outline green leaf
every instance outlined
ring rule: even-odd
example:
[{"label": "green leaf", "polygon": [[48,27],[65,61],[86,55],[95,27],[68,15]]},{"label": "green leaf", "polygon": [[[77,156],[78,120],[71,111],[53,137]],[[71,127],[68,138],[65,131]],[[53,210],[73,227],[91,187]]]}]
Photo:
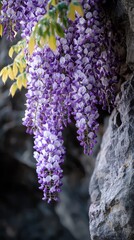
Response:
[{"label": "green leaf", "polygon": [[65,28],[69,27],[68,26],[68,20],[66,16],[62,17],[62,22]]},{"label": "green leaf", "polygon": [[38,29],[38,34],[39,36],[43,36],[43,23],[42,25],[40,24],[39,24],[38,28],[37,31]]},{"label": "green leaf", "polygon": [[67,10],[68,9],[68,5],[64,2],[60,2],[57,6],[58,11],[61,12],[63,10]]},{"label": "green leaf", "polygon": [[64,31],[60,24],[59,23],[55,23],[55,29],[58,36],[63,38],[64,36]]},{"label": "green leaf", "polygon": [[49,9],[48,16],[51,17],[53,19],[55,19],[55,8],[54,8],[50,10]]}]

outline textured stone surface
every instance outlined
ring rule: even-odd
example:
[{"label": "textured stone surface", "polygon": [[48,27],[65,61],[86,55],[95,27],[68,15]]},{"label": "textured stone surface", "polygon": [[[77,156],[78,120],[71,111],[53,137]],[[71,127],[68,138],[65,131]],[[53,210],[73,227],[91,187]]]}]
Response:
[{"label": "textured stone surface", "polygon": [[126,36],[127,52],[127,56],[126,60],[127,64],[131,67],[132,70],[134,70],[134,1],[132,0],[122,0],[122,4],[128,18],[128,24],[126,21]]},{"label": "textured stone surface", "polygon": [[134,77],[133,77],[122,85],[121,89],[121,93],[117,97],[117,108],[114,110],[109,122],[109,125],[105,134],[104,135],[100,152],[97,158],[96,166],[90,184],[91,203],[89,212],[90,224],[90,231],[92,240],[134,240]]},{"label": "textured stone surface", "polygon": [[117,102],[117,106],[111,115],[108,127],[103,137],[101,148],[96,161],[95,169],[90,182],[90,190],[91,202],[89,211],[90,227],[89,225],[90,230],[91,240],[134,240],[134,71],[134,0],[118,0],[117,3],[118,8],[117,10],[118,16],[122,20],[125,27],[127,52],[126,53],[126,64],[122,65],[121,72],[123,81],[125,80],[121,87],[121,91],[118,95],[116,100]]}]

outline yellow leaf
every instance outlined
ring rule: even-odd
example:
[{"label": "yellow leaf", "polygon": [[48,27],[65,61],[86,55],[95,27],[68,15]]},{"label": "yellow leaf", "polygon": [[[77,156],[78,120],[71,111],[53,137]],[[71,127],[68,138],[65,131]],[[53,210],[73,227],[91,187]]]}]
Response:
[{"label": "yellow leaf", "polygon": [[29,41],[28,48],[30,54],[31,56],[34,50],[35,45],[36,43],[35,42],[35,38],[32,36]]},{"label": "yellow leaf", "polygon": [[13,66],[13,71],[15,78],[18,73],[18,68],[16,63],[14,61]]},{"label": "yellow leaf", "polygon": [[24,78],[22,80],[22,84],[26,89],[27,85],[27,80],[28,79]]},{"label": "yellow leaf", "polygon": [[7,72],[7,67],[4,67],[0,72],[0,76],[1,76],[5,73]]},{"label": "yellow leaf", "polygon": [[73,21],[75,21],[75,8],[74,4],[70,3],[68,14],[68,18]]},{"label": "yellow leaf", "polygon": [[14,78],[14,74],[13,71],[11,67],[8,67],[8,74],[10,79],[13,80],[14,80],[15,76]]},{"label": "yellow leaf", "polygon": [[0,35],[2,38],[3,31],[3,27],[1,23],[0,25]]},{"label": "yellow leaf", "polygon": [[5,84],[8,78],[8,72],[4,72],[2,76],[2,80],[4,84]]},{"label": "yellow leaf", "polygon": [[22,61],[22,66],[25,70],[26,66],[26,62]]},{"label": "yellow leaf", "polygon": [[41,37],[40,40],[40,46],[43,47],[46,43],[47,45],[48,39],[48,37],[43,38],[45,37]]},{"label": "yellow leaf", "polygon": [[50,46],[51,50],[55,51],[56,49],[56,39],[54,35],[51,35],[48,40],[49,48]]},{"label": "yellow leaf", "polygon": [[11,47],[9,51],[9,55],[11,59],[12,58],[14,51],[13,47]]},{"label": "yellow leaf", "polygon": [[21,62],[18,67],[19,67],[20,74],[21,73],[23,73],[24,69],[23,65],[22,64]]},{"label": "yellow leaf", "polygon": [[56,0],[52,0],[51,3],[53,6],[56,6]]},{"label": "yellow leaf", "polygon": [[73,5],[75,6],[75,10],[79,15],[83,17],[84,16],[84,12],[82,7],[79,3],[79,5]]},{"label": "yellow leaf", "polygon": [[4,83],[4,85],[8,78],[8,67],[5,67],[1,70],[0,75],[1,77],[2,75],[2,80]]},{"label": "yellow leaf", "polygon": [[45,43],[44,38],[42,36],[40,39],[40,43],[41,47],[43,47]]},{"label": "yellow leaf", "polygon": [[21,90],[22,86],[22,76],[20,75],[17,79],[17,85],[19,90]]},{"label": "yellow leaf", "polygon": [[12,97],[14,96],[17,90],[17,84],[15,83],[13,83],[10,89],[10,93]]}]

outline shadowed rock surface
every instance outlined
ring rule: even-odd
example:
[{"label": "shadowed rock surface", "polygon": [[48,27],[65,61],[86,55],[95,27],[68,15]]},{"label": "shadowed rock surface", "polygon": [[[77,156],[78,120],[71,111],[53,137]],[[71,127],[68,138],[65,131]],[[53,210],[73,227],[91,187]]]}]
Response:
[{"label": "shadowed rock surface", "polygon": [[121,71],[121,80],[126,81],[121,85],[121,90],[116,99],[117,106],[110,117],[109,124],[105,134],[104,134],[100,152],[98,155],[94,172],[90,184],[90,189],[91,203],[89,211],[91,240],[134,240],[134,71],[133,73],[134,67],[134,0],[118,1],[117,13],[121,8],[121,16],[117,16],[125,20],[126,42],[127,48],[126,61],[126,65],[122,66]]},{"label": "shadowed rock surface", "polygon": [[109,122],[109,125],[104,135],[102,144],[100,152],[97,158],[96,166],[91,180],[90,185],[91,203],[89,212],[90,222],[90,227],[91,239],[96,240],[133,240],[134,238],[134,120],[133,116],[134,112],[134,77],[122,85],[121,92],[117,99],[118,105],[116,110],[114,110]]}]

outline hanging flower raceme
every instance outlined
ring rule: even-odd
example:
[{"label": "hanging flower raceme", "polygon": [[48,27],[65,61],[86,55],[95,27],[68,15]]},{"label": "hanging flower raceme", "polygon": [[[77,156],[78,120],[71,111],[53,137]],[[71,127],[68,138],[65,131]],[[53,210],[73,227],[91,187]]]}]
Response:
[{"label": "hanging flower raceme", "polygon": [[[107,20],[102,5],[102,1],[98,0],[80,0],[84,11],[84,17],[79,17],[72,23],[70,20],[69,26],[66,30],[63,38],[57,38],[57,49],[53,52],[48,46],[40,47],[35,45],[32,55],[25,48],[25,57],[27,65],[26,71],[27,75],[26,109],[23,123],[27,128],[27,132],[34,135],[34,156],[37,161],[37,171],[40,187],[43,192],[43,199],[49,202],[58,200],[58,194],[61,189],[63,173],[62,168],[62,164],[64,160],[65,150],[63,144],[62,132],[64,127],[71,122],[71,115],[75,120],[77,129],[78,139],[83,147],[86,154],[91,154],[94,146],[96,142],[97,132],[99,126],[97,120],[99,115],[97,106],[100,104],[103,108],[109,108],[109,105],[114,103],[115,92],[114,85],[116,83],[118,70],[117,65],[117,58],[114,46],[114,36],[111,41],[112,27],[110,21]],[[46,11],[45,8],[48,2],[43,0],[37,0],[19,1],[7,1],[3,0],[2,14],[0,20],[3,24],[5,33],[9,32],[9,35],[14,36],[14,31],[22,30],[22,37],[29,41],[33,28],[38,21],[42,18]],[[13,28],[8,29],[9,22],[13,24]]]},{"label": "hanging flower raceme", "polygon": [[12,0],[6,1],[8,0],[3,0],[2,2],[2,6],[0,18],[0,22],[2,23],[3,27],[3,32],[4,36],[6,33],[9,39],[10,37],[11,41],[14,37],[16,31],[17,33],[20,29],[20,19],[21,21],[25,13],[24,5],[21,0],[16,1]]},{"label": "hanging flower raceme", "polygon": [[110,105],[114,105],[115,91],[114,85],[117,81],[118,70],[117,59],[117,55],[114,48],[115,38],[113,35],[111,40],[112,29],[111,22],[107,20],[103,9],[100,1],[85,1],[81,1],[84,11],[84,17],[79,18],[76,23],[76,28],[77,28],[74,39],[74,48],[77,55],[76,63],[76,71],[74,71],[74,76],[72,84],[72,99],[73,113],[74,117],[75,117],[78,136],[78,140],[80,140],[81,144],[84,148],[84,152],[88,154],[91,153],[94,146],[96,142],[96,133],[98,129],[98,125],[97,120],[99,116],[97,108],[98,104],[102,105],[102,109],[109,109]]},{"label": "hanging flower raceme", "polygon": [[61,165],[63,162],[65,153],[63,145],[62,133],[61,130],[56,131],[58,130],[51,123],[47,123],[43,124],[43,122],[34,133],[34,139],[35,137],[34,146],[35,150],[34,155],[37,161],[37,171],[40,188],[43,192],[43,200],[47,200],[49,202],[48,203],[54,200],[57,201],[58,199],[58,194],[61,190],[62,183],[61,180],[63,176],[63,170],[61,169]]},{"label": "hanging flower raceme", "polygon": [[[60,190],[62,174],[61,165],[63,161],[64,150],[62,137],[62,133],[63,127],[68,125],[66,124],[70,122],[70,116],[72,112],[71,97],[70,92],[71,94],[72,73],[74,68],[74,61],[72,57],[74,52],[73,49],[74,28],[72,27],[68,29],[66,34],[68,39],[59,39],[57,42],[57,51],[53,52],[50,48],[46,46],[43,48],[36,48],[32,56],[28,59],[27,64],[28,81],[27,86],[28,91],[26,95],[27,98],[25,116],[23,120],[23,124],[27,127],[27,132],[34,134],[35,138],[35,142],[34,147],[36,151],[35,155],[37,160],[37,171],[39,179],[44,196],[43,199],[47,199],[48,202],[58,199],[57,198],[56,190],[58,193]],[[59,180],[56,181],[57,183],[56,188],[54,187],[53,174],[55,179],[55,174],[59,174]],[[47,182],[41,179],[52,179],[52,181]],[[50,171],[46,169],[46,165],[51,167]],[[59,166],[57,172],[55,173],[55,166]]]},{"label": "hanging flower raceme", "polygon": [[82,70],[77,70],[74,75],[74,79],[72,83],[72,102],[73,114],[76,122],[76,126],[78,129],[77,131],[78,135],[78,139],[83,147],[84,147],[84,153],[87,154],[91,154],[95,143],[96,143],[96,132],[98,129],[98,125],[97,121],[98,115],[98,111],[96,106],[97,100],[96,102],[96,97],[94,93],[94,91],[92,91],[93,87],[92,76],[91,78],[87,78],[87,77],[83,72]]},{"label": "hanging flower raceme", "polygon": [[22,30],[22,37],[28,38],[28,40],[32,30],[32,29],[40,18],[46,13],[46,5],[48,1],[40,0],[23,0],[2,0],[2,6],[0,18],[0,23],[2,23],[3,27],[3,35],[5,35],[12,40],[18,31]]}]

